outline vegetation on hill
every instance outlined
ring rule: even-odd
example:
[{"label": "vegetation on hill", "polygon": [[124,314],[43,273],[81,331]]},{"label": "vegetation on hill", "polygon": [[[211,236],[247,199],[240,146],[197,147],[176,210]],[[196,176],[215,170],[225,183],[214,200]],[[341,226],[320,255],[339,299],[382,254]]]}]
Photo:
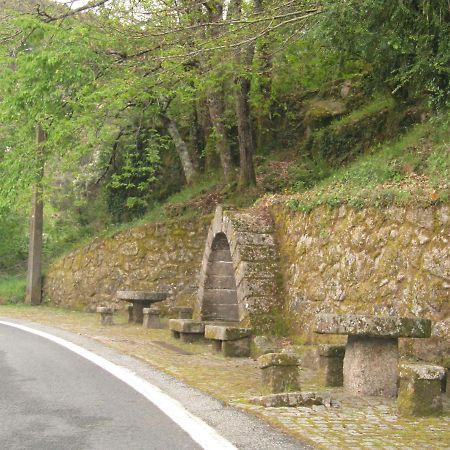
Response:
[{"label": "vegetation on hill", "polygon": [[[23,271],[26,257],[29,207],[33,186],[42,186],[45,208],[45,256],[47,261],[84,239],[137,220],[160,220],[211,210],[216,202],[247,206],[266,193],[288,193],[291,207],[305,212],[320,204],[381,205],[393,203],[449,201],[450,6],[447,0],[392,1],[388,0],[246,0],[168,1],[164,2],[111,0],[87,2],[86,6],[71,10],[61,2],[28,0],[22,2],[0,1],[0,180],[0,277]],[[45,132],[45,147],[37,147],[34,133],[38,126]]]}]

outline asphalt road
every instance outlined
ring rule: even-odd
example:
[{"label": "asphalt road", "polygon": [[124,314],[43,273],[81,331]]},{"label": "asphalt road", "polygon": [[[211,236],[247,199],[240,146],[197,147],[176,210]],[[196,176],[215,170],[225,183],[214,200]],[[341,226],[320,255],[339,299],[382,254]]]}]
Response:
[{"label": "asphalt road", "polygon": [[107,372],[72,352],[43,338],[0,324],[0,443],[2,449],[59,449],[196,449],[200,448],[191,438],[155,406],[137,392]]},{"label": "asphalt road", "polygon": [[[51,450],[90,449],[114,450],[119,449],[155,449],[174,450],[207,448],[216,450],[215,445],[200,446],[195,435],[194,439],[145,397],[116,377],[79,355],[47,339],[0,323],[0,446],[1,450],[18,449],[22,450],[33,449]],[[230,443],[241,449],[305,449],[309,447],[234,409],[226,406],[164,374],[90,340],[70,333],[32,324],[33,328],[39,327],[43,332],[52,332],[103,357],[132,371],[168,394],[194,415],[205,421],[200,423],[218,430],[220,440],[224,436],[225,447]]]}]

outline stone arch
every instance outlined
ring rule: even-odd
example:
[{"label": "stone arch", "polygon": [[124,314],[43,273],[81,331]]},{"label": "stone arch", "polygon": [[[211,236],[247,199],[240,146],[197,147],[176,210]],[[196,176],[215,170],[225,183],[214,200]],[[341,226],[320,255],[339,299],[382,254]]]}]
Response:
[{"label": "stone arch", "polygon": [[223,211],[222,207],[218,206],[207,236],[201,271],[196,316],[206,321],[226,321],[238,323],[242,326],[251,326],[259,314],[269,314],[273,306],[279,302],[277,282],[280,278],[278,271],[278,257],[273,236],[272,220],[264,210],[232,211]]}]

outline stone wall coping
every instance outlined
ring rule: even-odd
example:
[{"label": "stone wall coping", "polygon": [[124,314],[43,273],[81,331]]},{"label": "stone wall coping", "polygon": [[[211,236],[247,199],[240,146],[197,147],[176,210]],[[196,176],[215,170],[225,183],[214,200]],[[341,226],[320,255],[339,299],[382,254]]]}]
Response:
[{"label": "stone wall coping", "polygon": [[331,357],[338,357],[343,358],[345,354],[345,345],[344,345],[319,344],[318,351],[320,356]]},{"label": "stone wall coping", "polygon": [[204,322],[198,321],[191,319],[169,319],[169,330],[184,333],[188,333],[203,334],[205,330],[205,326]]},{"label": "stone wall coping", "polygon": [[133,291],[117,291],[116,295],[118,299],[122,300],[131,301],[145,301],[156,302],[165,300],[168,297],[168,293],[164,292],[158,292],[142,290],[137,291]]},{"label": "stone wall coping", "polygon": [[273,366],[299,366],[299,360],[297,355],[285,353],[268,353],[261,356],[257,360],[260,368],[262,369]]},{"label": "stone wall coping", "polygon": [[445,368],[440,366],[427,364],[413,363],[405,363],[400,365],[399,373],[399,377],[403,379],[431,380],[442,380],[445,375]]},{"label": "stone wall coping", "polygon": [[358,336],[403,338],[427,338],[431,336],[431,321],[427,319],[398,317],[392,316],[349,315],[322,314],[318,316],[315,332],[319,334],[340,334]]},{"label": "stone wall coping", "polygon": [[231,341],[245,338],[251,336],[252,330],[249,328],[243,328],[230,326],[210,325],[206,325],[205,330],[205,338],[214,340],[227,341]]}]

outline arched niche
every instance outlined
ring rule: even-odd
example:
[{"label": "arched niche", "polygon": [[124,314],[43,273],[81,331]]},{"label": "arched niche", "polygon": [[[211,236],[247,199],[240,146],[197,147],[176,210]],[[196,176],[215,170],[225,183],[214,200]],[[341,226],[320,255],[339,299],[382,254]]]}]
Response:
[{"label": "arched niche", "polygon": [[206,268],[201,311],[202,320],[213,321],[239,322],[239,311],[236,281],[229,241],[224,232],[219,232],[213,238]]}]

